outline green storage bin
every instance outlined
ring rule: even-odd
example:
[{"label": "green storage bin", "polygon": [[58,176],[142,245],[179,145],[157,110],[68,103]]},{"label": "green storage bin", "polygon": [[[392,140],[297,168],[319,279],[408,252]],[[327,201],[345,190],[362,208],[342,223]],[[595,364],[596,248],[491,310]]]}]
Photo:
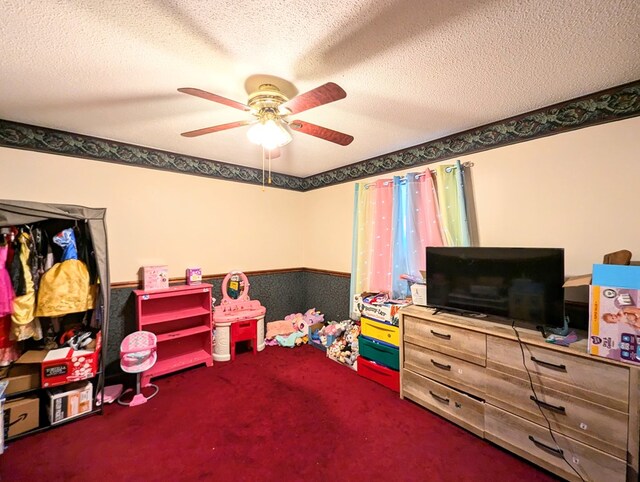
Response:
[{"label": "green storage bin", "polygon": [[380,343],[375,342],[361,335],[359,338],[359,355],[365,358],[379,363],[394,370],[399,370],[399,348],[390,346]]}]

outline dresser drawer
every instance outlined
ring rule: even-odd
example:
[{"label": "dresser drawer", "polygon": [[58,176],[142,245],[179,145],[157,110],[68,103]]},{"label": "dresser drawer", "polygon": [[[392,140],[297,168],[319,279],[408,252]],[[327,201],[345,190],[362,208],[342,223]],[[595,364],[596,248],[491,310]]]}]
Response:
[{"label": "dresser drawer", "polygon": [[484,436],[484,403],[437,382],[408,370],[404,369],[402,373],[402,396],[410,399],[472,432],[480,436]]},{"label": "dresser drawer", "polygon": [[485,409],[485,434],[486,438],[570,480],[580,480],[563,459],[563,456],[580,474],[584,480],[598,482],[624,482],[626,478],[626,462],[620,459],[554,431],[554,435],[557,447],[547,428],[506,412],[487,403]]},{"label": "dresser drawer", "polygon": [[463,391],[470,392],[474,395],[482,398],[485,391],[485,368],[448,355],[443,354],[411,343],[404,343],[404,367],[408,369]]},{"label": "dresser drawer", "polygon": [[553,430],[600,449],[621,459],[626,458],[627,448],[628,414],[573,396],[566,391],[560,391],[534,384],[535,396],[528,381],[486,368],[486,402],[546,427],[545,415]]},{"label": "dresser drawer", "polygon": [[[557,349],[553,350],[523,343],[524,361],[534,383],[562,391],[569,392],[576,396],[601,404],[622,412],[628,412],[629,370],[625,367],[602,363],[597,360],[565,353]],[[522,351],[517,341],[487,336],[487,367],[527,380],[528,376],[522,362]]]},{"label": "dresser drawer", "polygon": [[365,336],[390,344],[395,346],[399,346],[399,327],[372,320],[362,316],[360,321],[361,325],[361,333]]},{"label": "dresser drawer", "polygon": [[409,316],[404,316],[403,335],[405,341],[465,360],[485,367],[486,361],[486,334],[454,327]]}]

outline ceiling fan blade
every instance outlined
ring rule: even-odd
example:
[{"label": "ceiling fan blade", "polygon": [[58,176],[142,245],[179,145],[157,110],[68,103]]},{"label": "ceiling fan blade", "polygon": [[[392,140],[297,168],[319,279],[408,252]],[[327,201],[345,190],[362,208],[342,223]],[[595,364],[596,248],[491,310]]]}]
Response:
[{"label": "ceiling fan blade", "polygon": [[330,103],[342,99],[346,97],[346,93],[341,87],[334,83],[330,82],[325,84],[293,98],[281,105],[281,107],[288,109],[291,114],[296,114],[318,106]]},{"label": "ceiling fan blade", "polygon": [[289,127],[294,130],[300,132],[320,138],[343,146],[347,146],[354,140],[353,136],[348,135],[340,132],[299,120],[294,120],[289,123]]},{"label": "ceiling fan blade", "polygon": [[229,106],[243,111],[250,111],[250,108],[246,105],[236,101],[228,99],[224,97],[204,91],[200,89],[194,88],[178,88],[177,91],[184,93]]},{"label": "ceiling fan blade", "polygon": [[246,120],[244,121],[239,121],[220,125],[209,127],[181,133],[182,136],[187,137],[194,137],[206,134],[225,130],[233,128],[239,127],[250,124],[254,121],[250,120]]}]

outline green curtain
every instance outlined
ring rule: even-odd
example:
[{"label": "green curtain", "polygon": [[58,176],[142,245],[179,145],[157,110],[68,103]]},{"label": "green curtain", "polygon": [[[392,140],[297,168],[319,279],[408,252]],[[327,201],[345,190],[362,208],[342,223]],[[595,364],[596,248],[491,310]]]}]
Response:
[{"label": "green curtain", "polygon": [[465,196],[464,191],[464,176],[463,167],[458,160],[455,166],[450,166],[440,165],[436,167],[437,190],[444,241],[446,246],[470,246],[470,236],[469,225],[467,217]]}]

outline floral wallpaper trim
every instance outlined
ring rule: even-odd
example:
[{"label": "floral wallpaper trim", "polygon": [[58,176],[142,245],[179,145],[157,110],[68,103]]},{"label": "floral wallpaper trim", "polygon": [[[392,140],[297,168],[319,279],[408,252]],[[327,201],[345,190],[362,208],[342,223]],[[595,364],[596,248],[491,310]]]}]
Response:
[{"label": "floral wallpaper trim", "polygon": [[[184,155],[67,132],[8,121],[0,119],[0,146],[23,149],[103,161],[202,176],[218,179],[262,185],[263,179],[263,170],[217,161]],[[271,187],[302,191],[303,178],[271,172],[272,181]]]},{"label": "floral wallpaper trim", "polygon": [[482,151],[607,122],[615,121],[640,115],[640,80],[632,83],[551,106],[531,112],[398,151],[304,178],[304,191],[356,180],[384,173],[437,162]]},{"label": "floral wallpaper trim", "polygon": [[[301,191],[305,191],[356,180],[385,173],[433,163],[456,157],[581,128],[640,115],[640,80],[634,82],[565,102],[394,152],[303,178],[272,172],[272,187]],[[262,170],[159,150],[5,120],[0,120],[0,146],[78,157],[208,177],[218,179],[262,185]]]}]

